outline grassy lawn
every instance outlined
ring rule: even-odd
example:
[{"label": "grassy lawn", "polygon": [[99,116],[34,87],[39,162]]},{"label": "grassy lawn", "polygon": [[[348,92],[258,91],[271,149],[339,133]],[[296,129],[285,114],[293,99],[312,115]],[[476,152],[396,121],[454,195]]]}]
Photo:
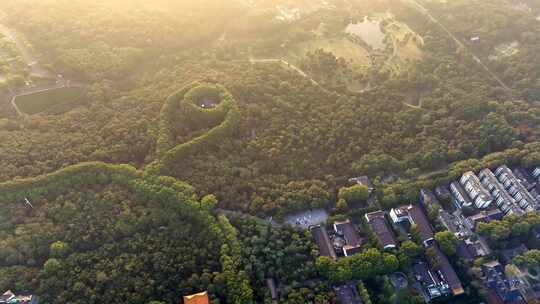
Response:
[{"label": "grassy lawn", "polygon": [[370,66],[371,62],[369,58],[369,52],[360,46],[352,42],[345,38],[334,38],[330,39],[322,38],[318,38],[311,41],[303,43],[290,50],[290,57],[303,57],[308,52],[312,52],[318,49],[322,49],[327,52],[332,52],[337,58],[342,57],[343,58],[354,66],[358,68]]},{"label": "grassy lawn", "polygon": [[82,88],[74,87],[58,88],[26,95],[19,96],[14,100],[20,110],[25,113],[31,115],[43,112],[59,106],[62,107],[76,102],[82,94]]}]

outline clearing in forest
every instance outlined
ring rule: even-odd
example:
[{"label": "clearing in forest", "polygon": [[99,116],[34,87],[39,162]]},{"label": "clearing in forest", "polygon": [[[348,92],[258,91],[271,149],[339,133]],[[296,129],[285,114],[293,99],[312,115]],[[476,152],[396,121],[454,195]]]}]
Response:
[{"label": "clearing in forest", "polygon": [[36,114],[58,107],[63,107],[74,103],[82,96],[82,88],[78,87],[63,87],[59,88],[53,89],[17,96],[14,101],[21,112],[30,115]]},{"label": "clearing in forest", "polygon": [[[304,56],[307,52],[313,52],[318,49],[323,49],[324,51],[333,53],[338,58],[343,58],[350,64],[355,67],[367,67],[371,65],[370,55],[368,51],[345,37],[333,38],[321,38],[323,37],[302,43],[292,49],[290,55],[291,57],[296,58]],[[295,62],[298,60],[293,60],[291,61]]]}]

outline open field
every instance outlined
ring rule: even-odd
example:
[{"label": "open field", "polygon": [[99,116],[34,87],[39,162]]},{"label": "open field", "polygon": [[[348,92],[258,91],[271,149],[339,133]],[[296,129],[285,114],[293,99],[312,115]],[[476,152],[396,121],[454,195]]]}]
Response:
[{"label": "open field", "polygon": [[23,95],[17,96],[14,101],[21,112],[31,115],[43,112],[55,107],[71,104],[78,100],[82,94],[82,88],[78,87],[64,87]]},{"label": "open field", "polygon": [[369,57],[369,52],[357,44],[345,38],[318,38],[311,41],[303,43],[294,48],[291,49],[290,56],[296,58],[305,56],[306,53],[314,51],[318,49],[323,49],[324,51],[333,53],[338,58],[344,58],[350,65],[357,67],[365,67],[371,65],[371,60]]}]

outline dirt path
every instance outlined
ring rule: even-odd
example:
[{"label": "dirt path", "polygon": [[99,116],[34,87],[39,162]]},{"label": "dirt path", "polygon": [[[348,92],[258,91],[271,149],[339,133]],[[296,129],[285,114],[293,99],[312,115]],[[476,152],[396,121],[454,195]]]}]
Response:
[{"label": "dirt path", "polygon": [[418,9],[421,13],[429,18],[432,22],[436,24],[444,30],[455,42],[459,47],[465,49],[469,53],[470,53],[473,58],[485,71],[489,76],[498,82],[500,86],[509,91],[511,91],[510,87],[507,86],[495,73],[491,71],[487,65],[483,63],[481,59],[472,52],[444,25],[437,19],[422,5],[416,0],[404,0],[410,3]]},{"label": "dirt path", "polygon": [[327,91],[324,87],[319,84],[319,83],[298,67],[283,59],[270,58],[268,59],[256,59],[250,58],[249,61],[251,64],[260,63],[280,63],[284,65],[289,69],[293,70],[294,71],[303,77],[308,79],[315,85]]}]

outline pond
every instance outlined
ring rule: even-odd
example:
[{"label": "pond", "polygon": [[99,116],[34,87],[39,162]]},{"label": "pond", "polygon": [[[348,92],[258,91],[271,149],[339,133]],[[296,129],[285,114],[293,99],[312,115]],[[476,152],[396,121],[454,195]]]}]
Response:
[{"label": "pond", "polygon": [[345,30],[345,32],[359,37],[374,49],[384,49],[385,45],[384,41],[385,35],[381,30],[380,25],[380,21],[371,20],[366,16],[362,22],[353,23],[349,23]]}]

